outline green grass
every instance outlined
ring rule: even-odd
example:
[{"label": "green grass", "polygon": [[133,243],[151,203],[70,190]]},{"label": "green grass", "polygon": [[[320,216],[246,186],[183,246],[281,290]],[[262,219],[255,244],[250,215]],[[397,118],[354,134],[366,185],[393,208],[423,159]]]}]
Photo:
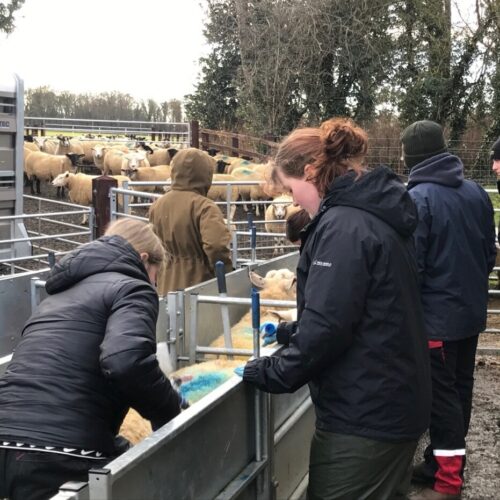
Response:
[{"label": "green grass", "polygon": [[[498,194],[496,185],[484,185],[483,187],[486,189],[494,189],[496,193],[488,193],[492,202],[494,209],[500,209],[500,194]],[[500,210],[499,212],[495,212],[495,222],[497,227],[500,221]]]}]

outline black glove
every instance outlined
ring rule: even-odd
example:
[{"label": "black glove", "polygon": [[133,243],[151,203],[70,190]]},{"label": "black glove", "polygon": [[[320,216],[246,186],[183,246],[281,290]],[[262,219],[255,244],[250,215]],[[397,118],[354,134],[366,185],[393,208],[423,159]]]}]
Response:
[{"label": "black glove", "polygon": [[291,335],[292,335],[296,332],[298,321],[293,321],[291,322],[282,322],[278,324],[276,334],[277,343],[287,346],[289,345]]}]

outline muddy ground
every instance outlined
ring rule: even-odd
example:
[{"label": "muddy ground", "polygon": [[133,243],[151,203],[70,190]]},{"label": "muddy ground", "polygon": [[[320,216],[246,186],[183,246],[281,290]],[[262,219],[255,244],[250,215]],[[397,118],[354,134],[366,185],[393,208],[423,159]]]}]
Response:
[{"label": "muddy ground", "polygon": [[[476,370],[473,408],[471,424],[467,442],[467,455],[466,484],[463,494],[463,498],[472,500],[493,499],[500,499],[500,356],[478,355]],[[500,349],[500,333],[483,333],[480,338],[480,348]],[[488,328],[494,328],[500,330],[500,314],[488,314]],[[32,200],[25,200],[25,213],[36,213],[39,209],[39,203]],[[43,232],[52,234],[60,229],[49,223],[41,222],[41,228]],[[78,224],[81,216],[69,215],[59,218],[67,222]],[[500,298],[490,299],[489,309],[500,309]],[[72,246],[62,243],[58,243],[55,249],[66,250]],[[246,215],[238,208],[237,220],[246,220]],[[41,211],[46,211],[55,208],[44,203]],[[28,228],[38,228],[38,223],[28,222]],[[50,190],[49,197],[55,199],[54,194]],[[33,268],[30,264],[22,263],[27,268]],[[80,241],[86,241],[87,237],[80,237]]]}]

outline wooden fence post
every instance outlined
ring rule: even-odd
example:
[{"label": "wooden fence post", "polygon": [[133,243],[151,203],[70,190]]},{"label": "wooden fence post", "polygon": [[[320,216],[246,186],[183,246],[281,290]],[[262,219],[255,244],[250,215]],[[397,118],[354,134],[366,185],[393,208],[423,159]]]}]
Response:
[{"label": "wooden fence post", "polygon": [[239,145],[239,141],[238,136],[233,136],[231,140],[231,144],[233,148],[235,148],[236,149],[232,151],[232,156],[239,157],[239,153],[238,151]]},{"label": "wooden fence post", "polygon": [[104,234],[105,230],[111,219],[110,203],[109,192],[112,187],[117,187],[117,180],[109,176],[99,176],[99,177],[92,179],[92,203],[94,208],[95,214],[94,234],[93,237],[94,239],[98,238]]},{"label": "wooden fence post", "polygon": [[199,139],[199,122],[195,120],[194,120],[190,122],[191,134],[191,147],[200,149],[199,148],[200,144]]}]

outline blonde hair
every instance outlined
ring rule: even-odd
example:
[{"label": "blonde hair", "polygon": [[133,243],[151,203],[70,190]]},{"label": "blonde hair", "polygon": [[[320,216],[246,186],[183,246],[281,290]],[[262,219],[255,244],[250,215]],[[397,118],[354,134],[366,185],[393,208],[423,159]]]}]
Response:
[{"label": "blonde hair", "polygon": [[110,223],[105,232],[105,236],[118,235],[125,239],[139,254],[144,253],[148,253],[148,263],[151,264],[161,265],[164,261],[165,257],[165,251],[162,243],[160,239],[155,233],[152,225],[139,220],[123,218]]},{"label": "blonde hair", "polygon": [[348,118],[332,118],[322,123],[318,128],[302,128],[294,130],[282,141],[274,160],[275,165],[272,175],[272,179],[275,183],[277,179],[277,167],[288,177],[300,178],[304,176],[305,166],[309,164],[314,167],[314,173],[309,180],[314,184],[323,197],[332,182],[337,176],[343,175],[350,169],[354,170],[360,175],[362,171],[362,164],[367,153],[368,137],[365,131]]}]

